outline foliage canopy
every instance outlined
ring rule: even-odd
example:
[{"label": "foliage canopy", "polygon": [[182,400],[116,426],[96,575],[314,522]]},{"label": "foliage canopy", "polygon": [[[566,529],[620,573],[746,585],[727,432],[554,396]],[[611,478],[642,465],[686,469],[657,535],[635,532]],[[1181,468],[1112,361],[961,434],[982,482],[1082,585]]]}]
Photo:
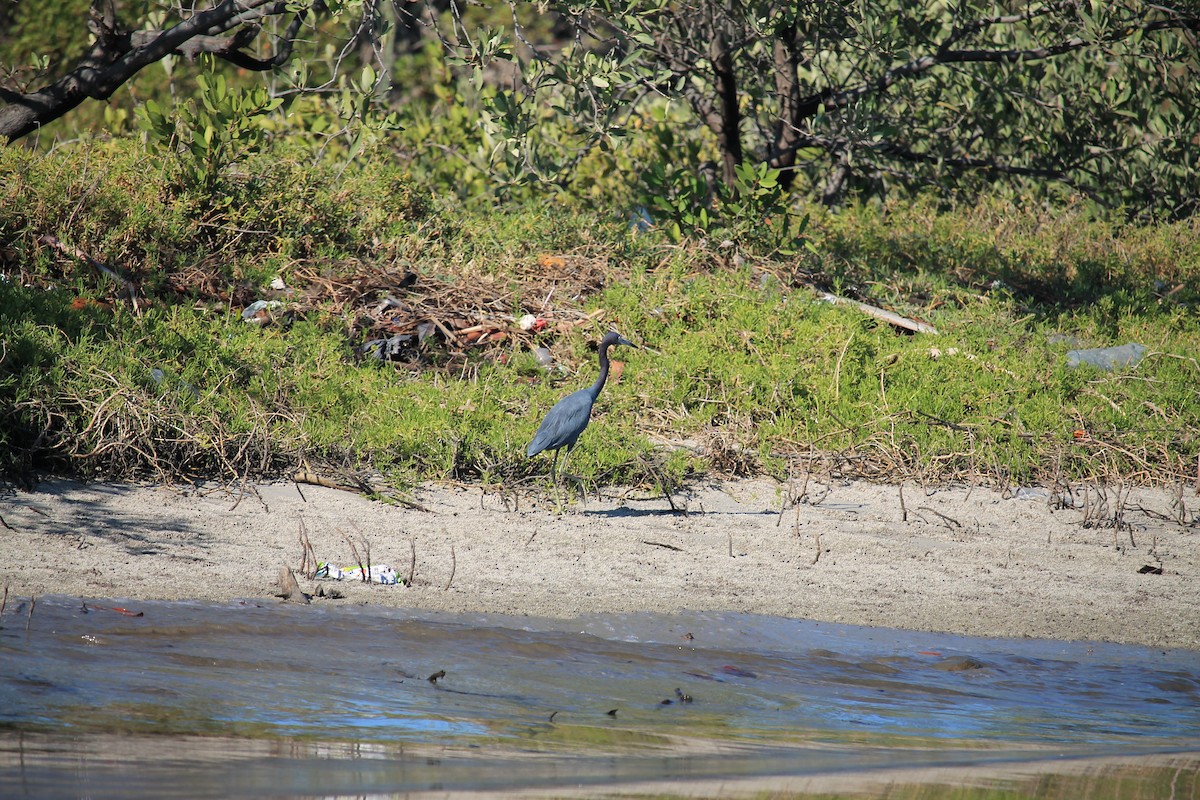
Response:
[{"label": "foliage canopy", "polygon": [[[577,0],[545,3],[357,0],[278,3],[209,4],[187,14],[153,0],[92,2],[91,43],[82,36],[83,0],[5,7],[9,33],[0,36],[0,133],[20,137],[91,98],[109,99],[111,113],[92,125],[127,130],[135,108],[154,100],[160,132],[169,121],[171,96],[211,105],[219,82],[196,80],[206,61],[224,62],[230,86],[250,88],[260,74],[271,99],[248,101],[229,91],[209,114],[261,114],[278,104],[271,135],[306,135],[318,149],[338,141],[349,157],[380,141],[443,192],[490,196],[554,188],[608,203],[658,198],[676,209],[674,221],[722,215],[723,203],[774,188],[834,205],[854,196],[880,198],[934,190],[949,202],[995,191],[1056,202],[1083,197],[1100,209],[1141,217],[1182,218],[1197,212],[1194,182],[1200,140],[1199,59],[1196,44],[1200,15],[1186,2],[1052,0],[1025,5],[974,0],[844,0],[790,3],[713,0]],[[769,180],[746,185],[743,163]],[[196,139],[175,144],[197,151]],[[166,70],[143,75],[156,62]]]}]

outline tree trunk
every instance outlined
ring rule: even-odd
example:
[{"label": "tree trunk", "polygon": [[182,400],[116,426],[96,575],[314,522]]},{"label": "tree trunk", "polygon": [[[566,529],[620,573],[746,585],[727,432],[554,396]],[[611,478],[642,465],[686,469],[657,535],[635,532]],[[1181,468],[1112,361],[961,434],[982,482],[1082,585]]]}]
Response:
[{"label": "tree trunk", "polygon": [[723,159],[723,179],[726,185],[732,185],[736,179],[736,167],[741,164],[743,157],[740,129],[741,116],[738,104],[737,88],[732,55],[727,38],[722,32],[714,36],[710,49],[710,57],[714,70],[719,106],[718,124],[716,132]]}]

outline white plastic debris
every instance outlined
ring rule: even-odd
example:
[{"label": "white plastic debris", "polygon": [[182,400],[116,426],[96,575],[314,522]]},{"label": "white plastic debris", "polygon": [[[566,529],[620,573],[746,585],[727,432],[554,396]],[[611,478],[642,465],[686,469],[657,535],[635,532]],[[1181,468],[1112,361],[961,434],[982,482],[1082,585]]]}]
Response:
[{"label": "white plastic debris", "polygon": [[541,366],[546,369],[551,369],[554,365],[554,359],[550,351],[544,347],[538,347],[533,349],[533,353]]},{"label": "white plastic debris", "polygon": [[[320,561],[314,577],[335,580],[363,580],[363,568],[358,566],[350,567],[339,567]],[[372,565],[369,569],[370,582],[385,585],[394,585],[399,582],[397,572],[387,565]]]},{"label": "white plastic debris", "polygon": [[244,322],[255,324],[263,324],[271,319],[273,311],[283,308],[283,303],[272,300],[268,301],[264,300],[259,300],[252,303],[245,308],[242,313],[242,318]]},{"label": "white plastic debris", "polygon": [[1067,352],[1067,365],[1072,368],[1076,368],[1085,363],[1107,370],[1113,370],[1136,365],[1142,358],[1148,349],[1140,344],[1131,342],[1124,345],[1104,348],[1071,350]]}]

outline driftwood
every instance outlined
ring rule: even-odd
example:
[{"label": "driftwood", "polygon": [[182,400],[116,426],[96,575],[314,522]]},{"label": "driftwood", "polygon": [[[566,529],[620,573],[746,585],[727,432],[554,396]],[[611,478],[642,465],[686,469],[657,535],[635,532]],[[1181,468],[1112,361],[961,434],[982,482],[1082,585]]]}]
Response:
[{"label": "driftwood", "polygon": [[277,582],[280,590],[275,594],[286,602],[305,604],[310,603],[310,597],[302,591],[291,569],[286,566],[280,566]]},{"label": "driftwood", "polygon": [[291,478],[294,483],[312,485],[360,494],[373,494],[382,496],[407,508],[428,513],[427,508],[413,500],[396,494],[387,486],[373,484],[356,476],[341,479],[329,477],[305,470],[300,470],[292,474]]},{"label": "driftwood", "polygon": [[830,293],[822,293],[822,299],[832,304],[852,305],[861,312],[887,322],[895,326],[917,333],[927,333],[937,335],[938,331],[929,324],[907,318],[886,310],[867,304],[834,295]]}]

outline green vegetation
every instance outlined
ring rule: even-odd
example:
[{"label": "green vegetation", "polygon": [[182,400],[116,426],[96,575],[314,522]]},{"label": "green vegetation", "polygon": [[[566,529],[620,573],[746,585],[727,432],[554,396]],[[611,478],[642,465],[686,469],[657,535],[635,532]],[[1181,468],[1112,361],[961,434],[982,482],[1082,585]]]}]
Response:
[{"label": "green vegetation", "polygon": [[[1200,315],[1200,241],[1194,222],[1140,226],[1091,219],[1080,207],[1043,211],[996,200],[946,212],[931,203],[810,212],[805,246],[792,256],[747,244],[633,231],[625,218],[562,203],[469,213],[434,200],[396,169],[307,163],[275,148],[252,156],[221,183],[231,202],[202,204],[163,159],[127,139],[62,147],[49,156],[0,149],[4,280],[0,282],[0,470],[13,481],[52,471],[97,477],[220,478],[278,475],[299,468],[379,471],[397,486],[425,479],[459,479],[514,486],[543,478],[549,464],[522,455],[539,418],[558,397],[595,377],[593,343],[609,323],[651,350],[624,352],[625,372],[601,397],[593,425],[571,458],[570,469],[590,483],[657,484],[697,472],[795,474],[804,470],[877,479],[980,480],[1004,485],[1092,480],[1173,483],[1194,479],[1200,440]],[[1131,342],[1149,348],[1136,368],[1111,372],[1065,366],[1066,350]],[[434,324],[409,360],[386,362],[364,356],[360,345],[382,331],[412,331]],[[912,334],[821,296],[825,289],[931,323],[940,334]],[[264,326],[242,321],[244,306],[268,297],[281,303]],[[482,324],[494,334],[485,342],[446,336],[437,323],[452,331]],[[550,322],[542,331],[524,331],[514,322],[528,312]],[[545,371],[530,350],[548,346],[557,366]],[[134,308],[124,278],[143,292]],[[399,302],[383,315],[377,311],[389,294]],[[399,288],[403,271],[415,273],[415,284]],[[70,244],[70,251],[47,244],[47,235]],[[265,287],[277,275],[289,289]]]},{"label": "green vegetation", "polygon": [[[1200,427],[1200,246],[1194,188],[1198,17],[1183,4],[1048,4],[996,18],[987,4],[913,6],[888,0],[830,5],[587,2],[548,6],[545,14],[507,4],[425,3],[420,18],[378,2],[249,4],[277,26],[270,43],[228,4],[206,10],[219,33],[144,63],[128,57],[133,43],[179,34],[177,10],[152,0],[96,5],[91,40],[82,29],[87,0],[0,7],[0,129],[17,138],[0,152],[0,474],[19,482],[49,471],[90,476],[233,480],[295,471],[382,476],[395,487],[425,479],[463,479],[513,487],[542,480],[548,464],[523,458],[524,444],[553,400],[594,377],[593,343],[609,324],[649,349],[630,354],[569,465],[587,484],[670,485],[696,472],[836,475],[1010,484],[1122,481],[1176,485],[1197,479]],[[1147,348],[1137,366],[1111,372],[1066,366],[1067,350],[1131,343]],[[932,324],[939,333],[909,333],[829,294]],[[54,97],[40,91],[71,75]]]}]

